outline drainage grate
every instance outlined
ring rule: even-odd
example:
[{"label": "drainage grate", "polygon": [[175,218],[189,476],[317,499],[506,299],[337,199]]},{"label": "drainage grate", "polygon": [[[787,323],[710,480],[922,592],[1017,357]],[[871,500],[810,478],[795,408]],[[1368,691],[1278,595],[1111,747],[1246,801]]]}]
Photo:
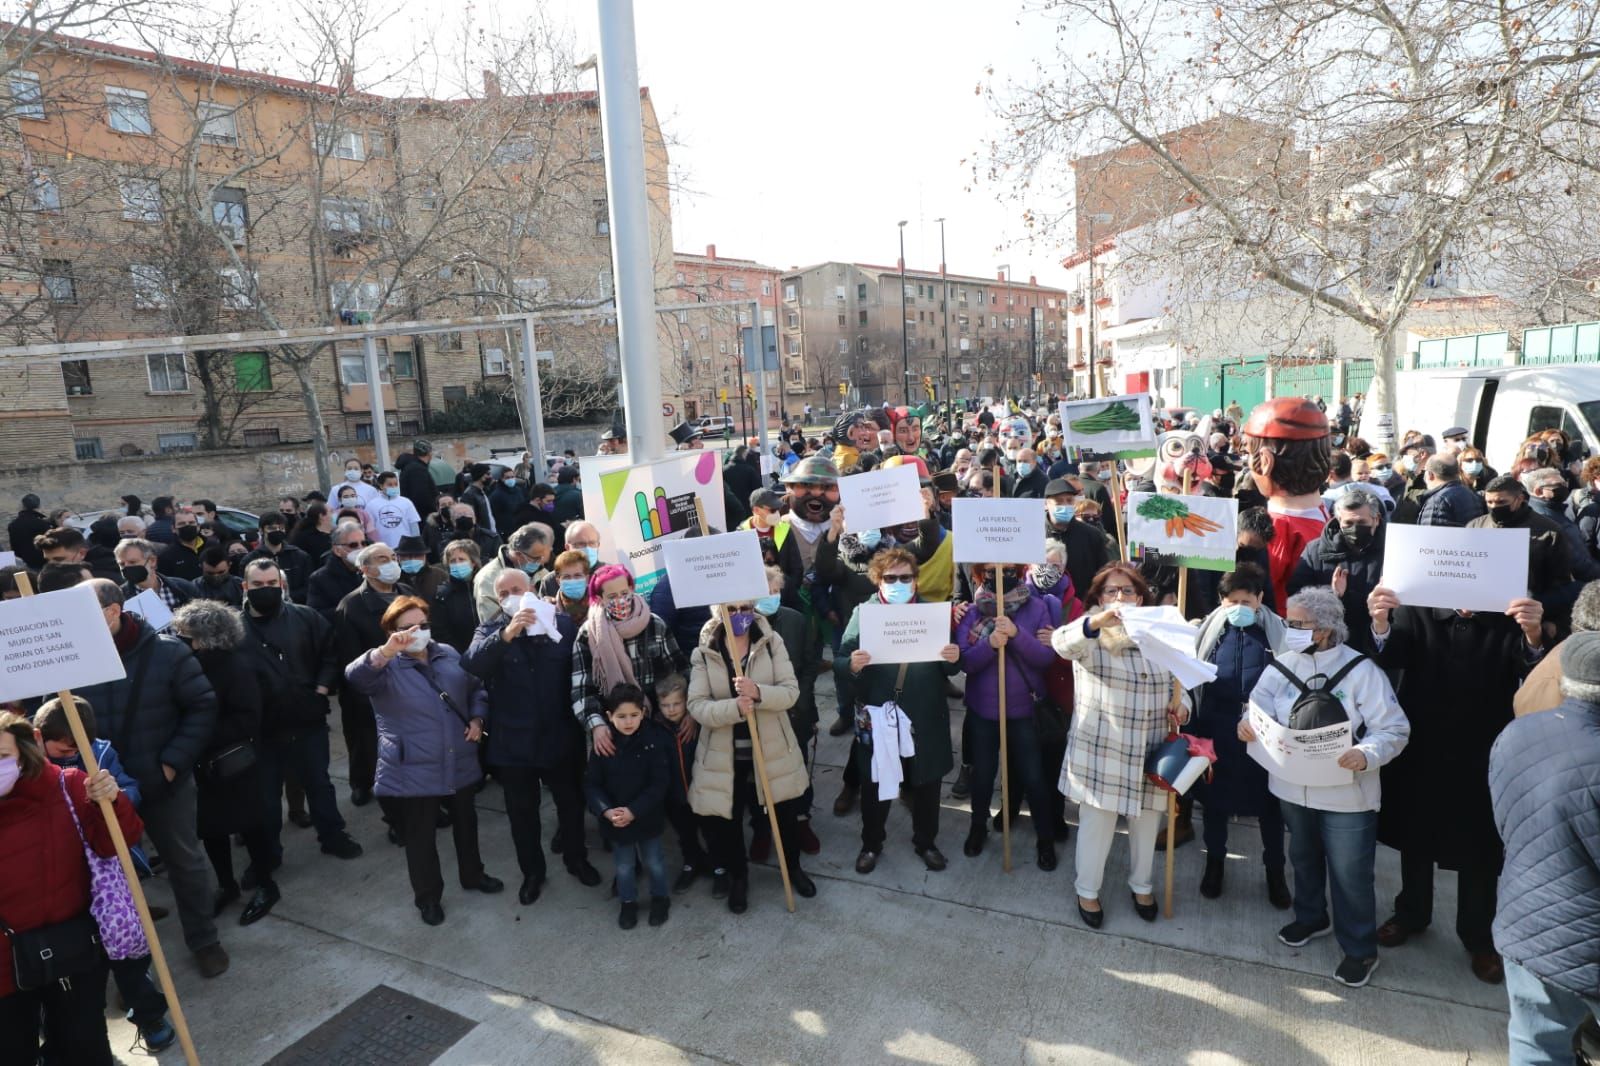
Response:
[{"label": "drainage grate", "polygon": [[427,1066],[474,1027],[476,1022],[385,985],[378,985],[269,1061],[268,1066]]}]

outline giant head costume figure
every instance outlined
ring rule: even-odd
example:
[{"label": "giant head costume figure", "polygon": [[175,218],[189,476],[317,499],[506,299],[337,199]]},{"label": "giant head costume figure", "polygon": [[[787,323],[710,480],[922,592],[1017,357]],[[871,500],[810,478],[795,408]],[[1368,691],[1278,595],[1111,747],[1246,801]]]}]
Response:
[{"label": "giant head costume figure", "polygon": [[923,427],[921,418],[910,413],[911,409],[904,407],[889,408],[887,413],[892,426],[894,441],[897,447],[906,454],[915,454],[920,451],[923,437]]},{"label": "giant head costume figure", "polygon": [[1244,427],[1248,467],[1259,490],[1269,498],[1290,501],[1291,507],[1308,497],[1321,497],[1331,466],[1330,429],[1325,413],[1310,400],[1302,397],[1281,397],[1265,401],[1252,411]]},{"label": "giant head costume figure", "polygon": [[816,524],[826,521],[840,500],[837,469],[831,461],[820,456],[810,456],[800,461],[782,481],[788,494],[791,512],[805,522]]}]

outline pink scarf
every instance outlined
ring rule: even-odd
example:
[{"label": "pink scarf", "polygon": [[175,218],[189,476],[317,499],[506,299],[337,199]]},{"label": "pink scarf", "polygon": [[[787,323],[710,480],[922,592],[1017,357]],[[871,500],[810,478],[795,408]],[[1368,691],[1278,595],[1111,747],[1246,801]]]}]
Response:
[{"label": "pink scarf", "polygon": [[632,596],[628,618],[614,623],[601,603],[592,603],[582,629],[587,633],[592,659],[593,678],[598,691],[604,695],[620,684],[637,685],[637,680],[624,641],[638,637],[649,625],[652,617],[648,604],[639,594]]}]

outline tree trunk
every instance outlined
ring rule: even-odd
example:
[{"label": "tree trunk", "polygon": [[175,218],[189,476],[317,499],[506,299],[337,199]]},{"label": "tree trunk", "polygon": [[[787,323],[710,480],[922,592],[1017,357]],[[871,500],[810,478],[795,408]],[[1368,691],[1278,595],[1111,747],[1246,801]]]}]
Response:
[{"label": "tree trunk", "polygon": [[288,363],[298,382],[310,429],[317,472],[318,489],[332,484],[332,477],[328,442],[318,396],[311,373],[311,360],[314,355],[302,358],[296,353],[283,361]]},{"label": "tree trunk", "polygon": [[200,423],[204,439],[203,448],[214,451],[222,445],[222,416],[220,408],[221,400],[215,375],[214,353],[196,351],[193,361],[202,389],[203,410]]},{"label": "tree trunk", "polygon": [[1363,405],[1361,421],[1361,434],[1371,445],[1375,451],[1393,458],[1396,440],[1396,355],[1395,351],[1396,331],[1392,327],[1372,331],[1374,371]]}]

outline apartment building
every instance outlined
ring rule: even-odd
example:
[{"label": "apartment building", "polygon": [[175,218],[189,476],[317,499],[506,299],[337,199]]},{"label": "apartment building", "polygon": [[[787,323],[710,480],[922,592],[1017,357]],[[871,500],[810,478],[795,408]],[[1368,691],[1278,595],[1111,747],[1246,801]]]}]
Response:
[{"label": "apartment building", "polygon": [[[702,254],[675,252],[671,303],[681,306],[663,318],[669,336],[662,348],[663,359],[674,361],[686,419],[727,413],[736,419],[747,417],[753,422],[753,405],[746,387],[755,386],[755,376],[741,363],[742,331],[751,327],[750,306],[702,309],[680,305],[729,301],[749,301],[760,304],[761,327],[770,331],[776,324],[780,270],[752,260],[719,256],[714,243]],[[788,411],[780,385],[781,371],[766,372],[767,415],[773,422]]]},{"label": "apartment building", "polygon": [[[0,280],[7,343],[68,342],[539,312],[546,415],[553,420],[610,407],[618,369],[609,228],[597,97],[594,93],[524,94],[502,91],[496,75],[485,72],[483,92],[455,100],[388,97],[357,91],[347,75],[334,84],[312,83],[57,35],[12,71],[0,153],[22,193],[0,200],[14,255]],[[514,404],[518,345],[506,330],[465,331],[380,341],[380,381],[368,382],[360,344],[346,342],[249,352],[166,354],[27,368],[27,390],[1,389],[8,427],[27,415],[39,444],[11,452],[16,458],[53,458],[66,441],[80,460],[216,446],[263,446],[313,437],[312,409],[331,445],[372,440],[368,388],[382,388],[391,441],[427,432],[466,401]],[[658,290],[671,278],[667,150],[647,89],[642,103]],[[5,368],[9,387],[24,371]]]},{"label": "apartment building", "polygon": [[829,262],[786,272],[781,277],[779,343],[785,395],[790,411],[810,402],[824,409],[837,409],[841,403],[922,402],[930,396],[955,399],[1061,391],[1070,374],[1065,345],[1069,295],[1066,290],[1039,285],[1035,276],[1022,283],[999,270],[995,278],[870,264]]}]

